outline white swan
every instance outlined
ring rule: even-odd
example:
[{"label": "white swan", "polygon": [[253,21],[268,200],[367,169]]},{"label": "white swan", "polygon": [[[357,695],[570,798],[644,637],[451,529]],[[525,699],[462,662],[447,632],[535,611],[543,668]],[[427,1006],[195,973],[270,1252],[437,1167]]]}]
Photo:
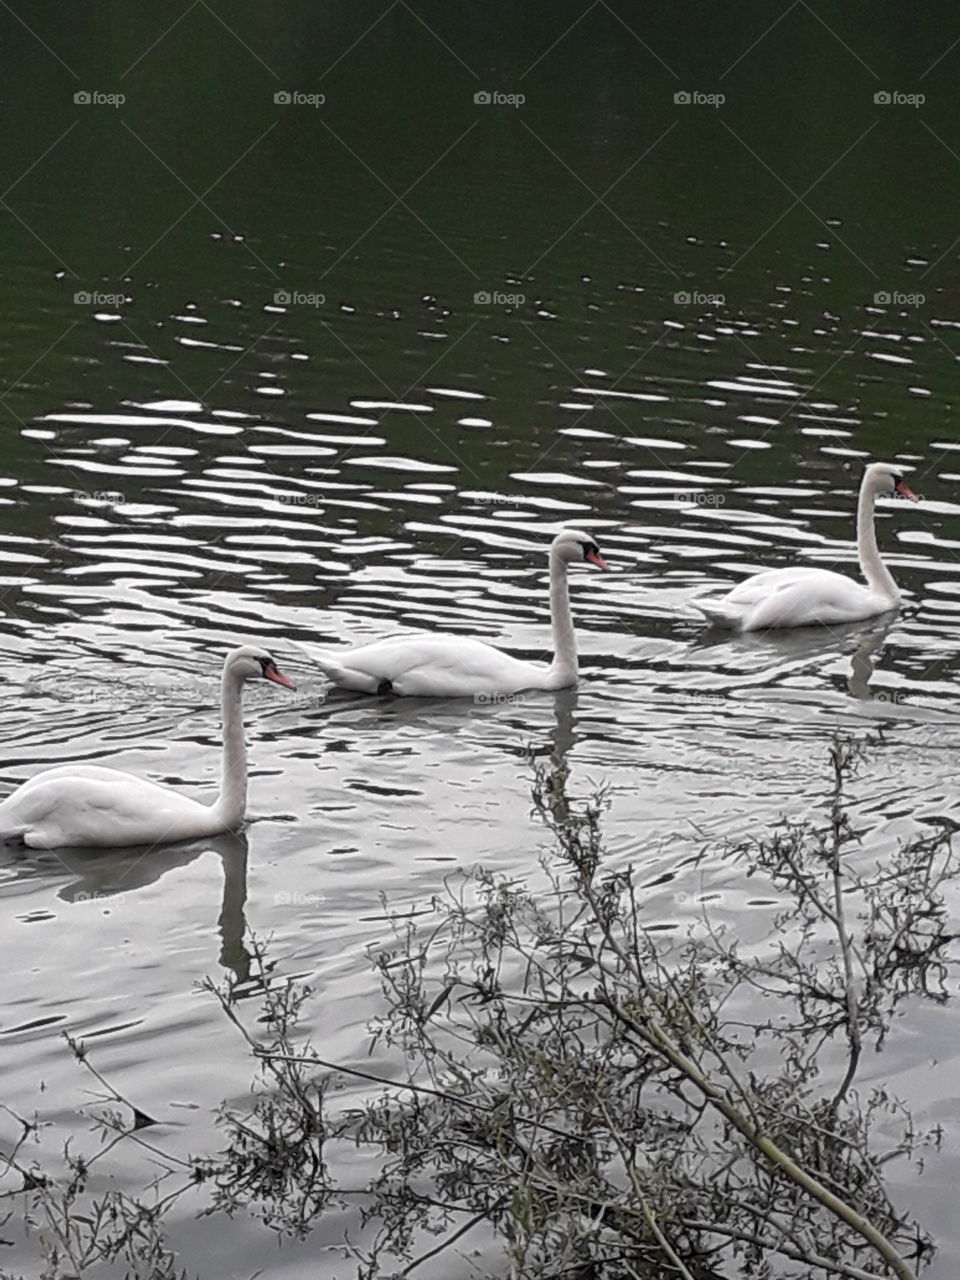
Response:
[{"label": "white swan", "polygon": [[495,647],[472,638],[449,634],[401,636],[332,652],[309,650],[311,657],[331,681],[348,690],[384,695],[429,696],[465,696],[509,694],[528,689],[554,690],[574,685],[577,679],[577,653],[569,600],[567,564],[586,561],[602,569],[607,568],[591,535],[567,528],[552,541],[549,552],[551,612],[554,656],[550,665],[521,661]]},{"label": "white swan", "polygon": [[113,847],[191,840],[237,828],[243,821],[246,801],[247,767],[241,708],[242,684],[258,676],[292,689],[294,685],[278,669],[271,655],[258,647],[244,646],[232,650],[225,659],[221,684],[223,740],[221,789],[215,802],[209,806],[129,773],[106,767],[71,764],[44,770],[26,781],[0,805],[0,842],[14,842],[35,848],[94,846]]},{"label": "white swan", "polygon": [[867,586],[836,572],[812,567],[796,567],[764,571],[751,576],[716,602],[691,602],[712,624],[740,631],[837,624],[863,620],[899,607],[901,596],[893,578],[879,555],[874,524],[874,506],[877,495],[898,496],[916,500],[896,466],[875,462],[865,469],[860,489],[857,513],[857,542],[859,561]]}]

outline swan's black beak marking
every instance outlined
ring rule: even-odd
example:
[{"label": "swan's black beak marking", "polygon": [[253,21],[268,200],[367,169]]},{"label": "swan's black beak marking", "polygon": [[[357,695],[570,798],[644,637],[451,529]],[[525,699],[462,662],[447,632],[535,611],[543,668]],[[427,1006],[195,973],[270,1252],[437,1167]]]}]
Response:
[{"label": "swan's black beak marking", "polygon": [[600,554],[599,549],[595,544],[588,544],[584,546],[584,559],[588,562],[603,570],[608,570],[609,567]]},{"label": "swan's black beak marking", "polygon": [[899,495],[913,501],[918,501],[917,497],[909,488],[905,483],[902,477],[896,475],[895,480],[895,492]]}]

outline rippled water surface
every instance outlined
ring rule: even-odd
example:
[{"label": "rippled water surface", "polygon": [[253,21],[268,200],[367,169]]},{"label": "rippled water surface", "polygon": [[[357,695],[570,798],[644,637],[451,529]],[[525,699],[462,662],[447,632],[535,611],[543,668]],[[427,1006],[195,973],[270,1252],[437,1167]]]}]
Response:
[{"label": "rippled water surface", "polygon": [[[530,813],[531,754],[567,762],[573,796],[609,786],[608,843],[613,864],[638,866],[652,919],[679,928],[709,893],[717,918],[762,936],[773,917],[723,857],[723,844],[823,808],[829,738],[839,727],[877,740],[854,787],[854,817],[870,849],[884,850],[940,814],[957,820],[960,455],[954,412],[958,331],[953,182],[936,137],[956,127],[935,115],[873,119],[874,82],[806,23],[791,36],[855,97],[847,116],[839,95],[825,129],[757,107],[762,92],[787,95],[793,47],[778,40],[729,75],[727,116],[683,116],[671,96],[695,69],[663,70],[614,24],[584,20],[581,45],[562,37],[581,9],[559,6],[551,57],[524,72],[553,36],[518,25],[510,58],[470,17],[435,8],[433,37],[398,10],[337,70],[328,64],[371,24],[340,5],[322,51],[313,7],[292,6],[308,51],[241,4],[232,18],[244,40],[223,40],[209,14],[122,72],[174,19],[123,34],[130,47],[106,57],[108,26],[38,32],[86,81],[128,86],[125,108],[83,117],[70,101],[78,82],[19,28],[20,69],[43,80],[35,143],[12,127],[5,157],[12,181],[65,129],[76,130],[9,195],[0,451],[1,793],[46,764],[71,760],[116,764],[210,799],[218,777],[218,676],[224,650],[247,639],[267,644],[299,688],[248,691],[252,823],[244,836],[150,852],[7,855],[0,860],[0,924],[10,958],[0,1006],[5,1101],[61,1133],[83,1132],[87,1086],[60,1033],[87,1037],[99,1068],[159,1121],[170,1150],[203,1151],[219,1100],[244,1097],[252,1071],[236,1035],[196,984],[206,975],[249,972],[249,930],[269,938],[272,959],[314,986],[308,1029],[328,1059],[366,1061],[366,1023],[380,1005],[364,949],[384,936],[384,905],[414,911],[453,870],[480,865],[523,876],[545,839]],[[533,658],[550,645],[545,547],[563,523],[592,531],[612,569],[570,573],[583,676],[578,690],[486,702],[370,699],[329,691],[301,649],[422,628],[476,635]],[[853,520],[862,464],[880,457],[901,463],[920,502],[880,501],[880,546],[907,599],[901,614],[838,630],[734,638],[706,630],[690,602],[759,568],[802,563],[857,573]],[[174,1224],[184,1263],[205,1275],[336,1276],[339,1221],[283,1251],[254,1226],[194,1220],[185,1206]],[[915,1009],[877,1072],[931,1120],[956,1117],[956,1012]],[[905,1174],[902,1194],[946,1247],[928,1276],[950,1276],[957,1127],[918,1184]],[[943,188],[930,202],[904,177],[880,231],[873,218],[883,169],[904,152]],[[877,129],[817,192],[815,212],[795,208],[738,138],[803,190],[862,132]],[[528,106],[483,116],[471,97],[485,83],[516,86],[524,76]],[[292,83],[326,91],[324,114],[274,108],[273,92]],[[707,88],[770,22],[724,32]],[[644,34],[669,63],[683,61],[683,35],[665,20]],[[200,102],[194,42],[211,57],[224,100]],[[857,48],[868,63],[899,37],[864,25]],[[196,205],[156,157],[173,166],[195,196],[236,160],[216,191]],[[183,73],[185,103],[160,99]],[[688,855],[708,844],[713,851],[694,873]],[[630,167],[668,129],[655,159]]]}]

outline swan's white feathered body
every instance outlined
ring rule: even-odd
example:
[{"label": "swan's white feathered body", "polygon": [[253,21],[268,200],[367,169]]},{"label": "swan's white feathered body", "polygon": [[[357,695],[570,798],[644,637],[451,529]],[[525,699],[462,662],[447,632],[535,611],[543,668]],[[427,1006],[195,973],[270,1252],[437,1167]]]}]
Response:
[{"label": "swan's white feathered body", "polygon": [[88,846],[111,847],[164,843],[203,838],[236,827],[242,822],[246,796],[246,758],[240,714],[240,691],[243,682],[258,675],[292,688],[268,653],[246,645],[229,653],[224,665],[222,688],[224,743],[222,783],[219,797],[208,806],[150,781],[113,768],[89,765],[64,765],[45,770],[27,780],[0,805],[0,841],[22,843],[33,849]]},{"label": "swan's white feathered body", "polygon": [[216,809],[120,770],[90,766],[65,766],[45,771],[27,782],[0,805],[0,832],[5,839],[19,839],[29,847],[49,849],[66,846],[91,846],[113,847],[175,841],[205,837],[225,830]]},{"label": "swan's white feathered body", "polygon": [[352,648],[341,654],[311,650],[311,655],[327,676],[341,688],[366,693],[390,692],[404,696],[456,696],[486,694],[508,694],[527,689],[554,689],[566,686],[569,682],[564,672],[556,672],[551,665],[523,661],[470,636],[422,634],[388,638]]},{"label": "swan's white feathered body", "polygon": [[877,547],[873,515],[875,498],[879,494],[913,496],[897,470],[887,464],[874,463],[865,470],[858,503],[857,526],[859,559],[867,586],[834,571],[811,567],[793,567],[764,571],[751,576],[718,600],[693,602],[695,607],[713,624],[733,630],[748,631],[817,625],[836,625],[860,621],[900,607],[901,595],[891,575],[882,561]]},{"label": "swan's white feathered body", "polygon": [[584,561],[606,569],[594,540],[587,533],[566,529],[553,540],[550,549],[550,602],[555,656],[549,664],[524,662],[487,643],[469,637],[431,634],[399,636],[337,651],[309,650],[310,655],[328,678],[345,689],[373,694],[397,694],[405,696],[441,697],[510,694],[529,689],[557,690],[577,683],[577,650],[570,611],[566,565]]},{"label": "swan's white feathered body", "polygon": [[745,580],[718,602],[696,602],[696,607],[711,621],[720,626],[745,631],[775,628],[838,624],[863,620],[896,607],[896,602],[838,573],[817,568],[792,567],[783,569],[763,571]]}]

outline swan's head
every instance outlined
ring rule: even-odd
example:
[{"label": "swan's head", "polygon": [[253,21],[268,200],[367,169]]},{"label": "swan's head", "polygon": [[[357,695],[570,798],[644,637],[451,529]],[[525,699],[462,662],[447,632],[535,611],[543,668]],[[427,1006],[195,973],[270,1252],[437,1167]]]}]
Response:
[{"label": "swan's head", "polygon": [[601,569],[609,569],[601,555],[595,540],[587,533],[573,529],[564,529],[551,543],[551,554],[568,563],[583,561],[590,563]]},{"label": "swan's head", "polygon": [[916,501],[916,496],[905,483],[903,478],[902,469],[892,464],[878,462],[869,465],[866,469],[864,475],[864,485],[869,487],[874,494],[881,496],[891,496],[895,495]]},{"label": "swan's head", "polygon": [[275,660],[269,652],[257,646],[241,646],[227,655],[224,669],[241,681],[263,677],[288,689],[294,689],[295,685],[279,670]]}]

